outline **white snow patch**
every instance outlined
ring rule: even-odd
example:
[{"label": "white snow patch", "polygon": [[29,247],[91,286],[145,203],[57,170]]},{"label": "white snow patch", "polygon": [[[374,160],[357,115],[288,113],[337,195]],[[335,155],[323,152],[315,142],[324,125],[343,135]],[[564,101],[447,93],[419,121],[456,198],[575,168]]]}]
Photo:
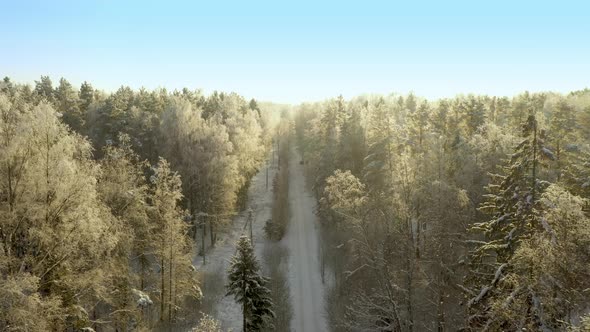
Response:
[{"label": "white snow patch", "polygon": [[139,290],[135,289],[132,290],[133,293],[137,298],[136,302],[138,306],[144,308],[153,304],[153,302],[150,298],[149,295]]}]

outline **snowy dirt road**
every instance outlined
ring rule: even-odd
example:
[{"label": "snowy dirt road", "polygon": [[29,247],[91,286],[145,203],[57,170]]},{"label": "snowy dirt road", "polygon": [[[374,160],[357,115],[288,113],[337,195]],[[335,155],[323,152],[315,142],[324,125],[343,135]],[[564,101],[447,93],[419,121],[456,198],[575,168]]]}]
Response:
[{"label": "snowy dirt road", "polygon": [[225,286],[227,279],[226,273],[229,266],[229,262],[235,251],[235,244],[241,235],[249,235],[249,228],[247,222],[249,209],[253,209],[253,236],[256,255],[260,261],[266,240],[263,228],[265,223],[271,216],[273,196],[272,191],[272,181],[277,170],[276,165],[276,159],[268,170],[268,189],[266,183],[266,166],[261,167],[260,171],[252,179],[248,193],[247,208],[233,219],[230,231],[219,234],[216,246],[207,252],[207,264],[203,265],[202,257],[197,255],[193,258],[194,265],[201,271],[209,275],[201,286],[206,299],[212,303],[212,311],[207,312],[220,320],[223,330],[242,331],[242,313],[241,306],[235,302],[233,297],[225,296],[226,291]]},{"label": "snowy dirt road", "polygon": [[300,157],[297,153],[293,152],[290,159],[289,172],[289,197],[291,209],[291,218],[284,242],[290,251],[289,262],[289,280],[294,316],[291,323],[292,330],[296,332],[314,332],[327,331],[327,325],[325,317],[324,290],[320,274],[318,241],[319,227],[317,218],[314,213],[316,201],[312,194],[306,189],[303,165],[299,164]]},{"label": "snowy dirt road", "polygon": [[[316,200],[306,188],[304,172],[297,153],[293,152],[290,159],[289,172],[289,197],[291,209],[291,218],[286,235],[281,242],[289,249],[288,276],[293,316],[291,323],[291,330],[297,332],[316,332],[327,331],[327,324],[325,318],[324,291],[319,266],[318,222],[314,212]],[[219,235],[217,246],[208,252],[207,264],[203,265],[201,256],[195,256],[194,263],[199,269],[210,276],[202,286],[204,294],[212,303],[212,311],[208,312],[220,320],[224,330],[242,331],[242,317],[241,308],[232,297],[225,297],[226,272],[229,265],[229,260],[235,251],[235,243],[241,234],[248,234],[246,224],[247,212],[243,212],[234,218],[230,231]],[[263,248],[266,242],[263,229],[264,222],[271,217],[272,201],[272,180],[277,171],[275,161],[269,172],[269,189],[266,188],[266,171],[264,167],[253,179],[249,189],[247,206],[255,211],[253,229],[256,256],[261,260]]]}]

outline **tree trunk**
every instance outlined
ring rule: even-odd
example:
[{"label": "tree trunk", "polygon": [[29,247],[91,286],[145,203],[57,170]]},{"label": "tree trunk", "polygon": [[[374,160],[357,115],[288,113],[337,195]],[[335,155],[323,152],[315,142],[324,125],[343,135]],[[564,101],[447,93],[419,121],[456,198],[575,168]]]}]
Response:
[{"label": "tree trunk", "polygon": [[173,244],[174,246],[173,232],[172,225],[170,225],[170,241],[169,262],[169,289],[168,318],[168,322],[171,323],[172,313],[172,294],[173,262]]},{"label": "tree trunk", "polygon": [[[444,332],[445,328],[445,324],[444,305],[444,294],[442,289],[439,289],[439,296],[437,306],[437,332]],[[441,288],[444,286],[439,284],[439,288]]]},{"label": "tree trunk", "polygon": [[165,306],[164,302],[165,294],[165,286],[164,275],[165,271],[164,264],[164,256],[162,256],[161,263],[161,290],[160,303],[161,301],[160,310],[161,310],[160,315],[160,321],[163,321],[164,310]]},{"label": "tree trunk", "polygon": [[408,293],[407,297],[408,319],[408,331],[412,332],[414,328],[413,309],[413,280],[412,282],[413,276],[413,267],[410,261],[411,259],[409,255],[407,261],[408,266],[407,283],[407,289]]},{"label": "tree trunk", "polygon": [[247,324],[246,316],[247,312],[246,307],[247,302],[246,297],[246,293],[245,280],[246,278],[245,273],[243,273],[242,278],[243,278],[242,282],[243,302],[243,331],[246,332],[247,332]]},{"label": "tree trunk", "polygon": [[139,257],[140,261],[140,267],[141,271],[140,280],[140,290],[143,291],[145,290],[145,273],[147,262],[147,260],[144,253],[142,252]]},{"label": "tree trunk", "polygon": [[533,121],[533,155],[532,176],[532,197],[531,201],[534,205],[535,200],[536,188],[536,177],[537,155],[537,126],[536,119],[534,116]]},{"label": "tree trunk", "polygon": [[206,235],[205,232],[206,227],[205,220],[203,220],[202,224],[203,228],[202,235],[202,247],[203,265],[207,264],[206,263],[206,254],[205,249],[206,251],[205,244]]},{"label": "tree trunk", "polygon": [[[210,233],[211,247],[214,247],[215,243],[214,230],[214,223],[211,221],[209,221],[210,227]],[[217,217],[216,220],[217,222]]]}]

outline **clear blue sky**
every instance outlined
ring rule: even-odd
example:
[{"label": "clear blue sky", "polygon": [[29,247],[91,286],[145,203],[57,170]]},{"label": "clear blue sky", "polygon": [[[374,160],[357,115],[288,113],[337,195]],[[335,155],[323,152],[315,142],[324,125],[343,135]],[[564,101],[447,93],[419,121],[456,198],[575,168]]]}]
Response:
[{"label": "clear blue sky", "polygon": [[414,92],[419,95],[434,98],[470,92],[509,95],[525,90],[551,90],[564,92],[590,86],[590,5],[583,2],[505,1],[405,1],[397,3],[390,1],[327,2],[311,1],[46,1],[0,0],[0,75],[8,75],[18,82],[31,82],[46,73],[56,82],[62,75],[77,85],[86,79],[100,89],[113,90],[124,84],[132,87],[201,88],[207,93],[214,90],[233,91],[263,100],[294,103],[325,98],[341,94],[348,97],[364,93]]}]

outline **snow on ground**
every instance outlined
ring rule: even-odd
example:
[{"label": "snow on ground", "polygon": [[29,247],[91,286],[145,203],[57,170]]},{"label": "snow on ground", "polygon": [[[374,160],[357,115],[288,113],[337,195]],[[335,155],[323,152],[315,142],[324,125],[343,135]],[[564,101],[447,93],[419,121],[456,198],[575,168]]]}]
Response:
[{"label": "snow on ground", "polygon": [[289,275],[290,291],[294,315],[291,325],[293,332],[314,332],[327,331],[328,327],[325,312],[324,289],[321,278],[319,260],[319,227],[317,218],[314,213],[316,201],[312,194],[306,189],[303,166],[298,163],[299,157],[294,153],[290,160],[289,175],[290,182],[289,189],[289,197],[291,209],[291,217],[286,236],[283,240],[290,252],[289,261]]},{"label": "snow on ground", "polygon": [[[249,235],[249,227],[247,227],[248,209],[252,209],[254,218],[253,227],[253,236],[256,256],[262,265],[262,254],[266,240],[263,228],[266,221],[271,218],[272,201],[273,197],[272,190],[272,181],[277,170],[275,161],[268,171],[268,190],[266,186],[266,164],[252,179],[248,193],[248,200],[246,209],[234,218],[231,228],[228,232],[218,234],[215,247],[207,251],[206,262],[204,266],[202,257],[197,254],[193,260],[194,265],[202,272],[212,274],[213,278],[206,279],[202,287],[204,296],[213,302],[214,309],[210,314],[221,321],[223,330],[242,331],[242,315],[241,306],[237,304],[231,296],[225,297],[226,274],[229,267],[229,261],[235,252],[235,245],[241,234]],[[216,283],[209,288],[207,282]]]},{"label": "snow on ground", "polygon": [[[328,327],[325,316],[324,288],[322,284],[319,266],[318,222],[314,213],[316,202],[312,194],[306,189],[303,168],[298,161],[298,156],[294,153],[290,161],[289,174],[290,183],[289,196],[291,207],[291,217],[285,238],[281,241],[290,251],[288,268],[290,291],[294,316],[290,326],[294,332],[316,332],[327,331]],[[229,266],[229,261],[235,251],[235,243],[242,234],[250,234],[247,226],[248,208],[252,208],[254,217],[253,230],[255,252],[261,264],[263,264],[263,252],[266,239],[263,228],[266,221],[271,218],[272,200],[272,180],[277,172],[276,159],[268,173],[269,183],[266,189],[266,167],[262,167],[260,171],[252,180],[248,195],[247,209],[235,217],[228,233],[219,234],[216,247],[207,251],[205,266],[201,256],[196,255],[193,261],[197,269],[211,275],[202,286],[204,296],[213,303],[213,311],[209,313],[221,321],[223,330],[242,331],[242,315],[241,308],[232,297],[225,297],[226,272]]]}]

